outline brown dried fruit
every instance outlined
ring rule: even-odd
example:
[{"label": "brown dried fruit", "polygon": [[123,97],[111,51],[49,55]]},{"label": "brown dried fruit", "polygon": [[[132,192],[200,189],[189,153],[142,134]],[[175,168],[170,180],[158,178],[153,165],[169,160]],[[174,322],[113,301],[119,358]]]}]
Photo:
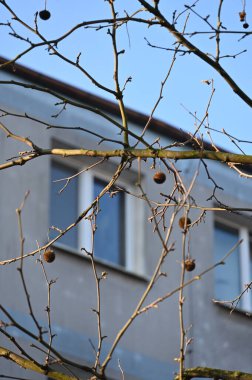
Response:
[{"label": "brown dried fruit", "polygon": [[195,268],[196,267],[195,260],[190,258],[187,258],[185,261],[185,270],[189,272],[193,271]]},{"label": "brown dried fruit", "polygon": [[246,16],[246,12],[244,11],[240,12],[239,13],[240,21],[243,22],[245,21]]},{"label": "brown dried fruit", "polygon": [[55,259],[55,254],[53,250],[53,249],[50,248],[46,250],[45,251],[43,255],[44,262],[45,261],[49,263],[52,263]]},{"label": "brown dried fruit", "polygon": [[180,218],[179,221],[179,226],[181,229],[185,229],[188,228],[191,223],[191,219],[189,218],[186,219],[184,216]]},{"label": "brown dried fruit", "polygon": [[45,9],[39,12],[40,19],[41,18],[43,20],[48,20],[51,16],[50,12],[47,10]]},{"label": "brown dried fruit", "polygon": [[157,184],[161,184],[165,182],[166,178],[166,177],[165,173],[161,172],[162,171],[158,171],[154,174],[153,179]]}]

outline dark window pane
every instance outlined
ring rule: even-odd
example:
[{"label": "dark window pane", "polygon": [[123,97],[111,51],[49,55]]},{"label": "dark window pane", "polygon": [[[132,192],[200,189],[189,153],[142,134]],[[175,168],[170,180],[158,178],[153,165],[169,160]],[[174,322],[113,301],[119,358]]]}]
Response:
[{"label": "dark window pane", "polygon": [[[54,226],[61,229],[65,229],[69,225],[74,222],[78,214],[78,179],[76,178],[71,181],[61,193],[59,193],[65,183],[64,181],[57,182],[53,182],[53,181],[71,176],[76,173],[74,170],[68,167],[61,165],[57,163],[53,163],[51,169],[51,184],[50,182],[51,189],[50,212],[50,226]],[[74,228],[65,235],[60,239],[58,241],[71,247],[77,248],[78,241],[77,240],[77,228]],[[58,235],[57,231],[51,230],[50,237],[54,237]]]},{"label": "dark window pane", "polygon": [[[215,295],[217,299],[222,300],[231,300],[238,296],[240,292],[240,276],[239,253],[239,247],[228,257],[225,264],[220,266],[216,267],[215,272]],[[227,252],[236,244],[239,239],[237,230],[223,226],[219,224],[215,224],[215,231],[214,242],[215,260],[216,262],[220,261]]]},{"label": "dark window pane", "polygon": [[[99,202],[99,207],[100,211],[97,216],[96,222],[97,228],[95,235],[95,256],[110,262],[122,265],[125,265],[124,254],[124,226],[125,200],[124,193],[118,192],[113,198],[108,195],[110,194],[105,194]],[[94,180],[94,196],[96,197],[106,185],[106,182],[96,178]]]}]

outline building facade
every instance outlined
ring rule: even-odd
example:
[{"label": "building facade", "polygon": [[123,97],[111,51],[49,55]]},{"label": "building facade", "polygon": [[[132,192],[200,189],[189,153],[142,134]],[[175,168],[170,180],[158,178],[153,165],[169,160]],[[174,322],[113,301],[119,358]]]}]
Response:
[{"label": "building facade", "polygon": [[[250,314],[252,310],[252,293],[246,292],[232,315],[228,307],[212,300],[233,300],[251,280],[252,269],[251,218],[249,212],[204,212],[196,207],[189,210],[189,217],[195,224],[190,231],[190,252],[196,263],[195,272],[186,274],[188,279],[214,265],[242,238],[243,242],[223,265],[211,271],[185,290],[184,310],[188,339],[193,338],[193,343],[187,347],[186,366],[203,366],[252,372],[252,331]],[[152,214],[138,186],[139,180],[149,200],[163,200],[159,193],[170,194],[172,187],[172,172],[163,185],[157,185],[153,180],[153,161],[143,161],[140,169],[136,159],[121,175],[114,190],[101,199],[96,210],[95,257],[97,272],[105,278],[101,282],[101,326],[104,336],[102,358],[108,353],[115,338],[136,307],[150,280],[163,246],[150,221]],[[16,211],[23,200],[26,192],[30,192],[22,212],[22,221],[26,252],[30,252],[45,244],[77,219],[106,185],[117,169],[119,159],[103,160],[91,157],[63,157],[46,155],[19,166],[0,171],[0,221],[1,261],[20,256],[20,240]],[[121,139],[120,130],[92,109],[99,109],[120,124],[119,112],[115,104],[49,78],[17,65],[15,72],[0,70],[0,96],[1,122],[14,134],[27,137],[41,148],[57,148],[114,149],[116,141]],[[95,278],[88,253],[92,248],[90,217],[86,218],[53,245],[57,257],[52,264],[44,263],[48,279],[56,280],[51,289],[51,320],[54,337],[53,346],[68,358],[90,366],[95,360],[94,350],[98,345]],[[115,350],[109,369],[111,378],[121,379],[121,367],[127,379],[170,379],[178,368],[176,360],[179,354],[178,292],[155,308],[152,308],[135,319]],[[224,204],[246,209],[251,208],[251,183],[223,164],[216,162],[207,162],[207,171],[201,165],[191,195],[203,207],[219,207],[213,194]],[[20,262],[0,266],[1,303],[17,322],[36,334],[36,325],[30,314],[18,269]],[[171,240],[175,248],[167,257],[162,267],[162,273],[146,300],[146,305],[179,286],[181,266],[181,243],[183,233],[178,225],[179,214],[174,224]],[[38,253],[24,261],[24,274],[34,313],[40,324],[48,327],[46,308],[48,292]],[[158,138],[162,147],[186,141],[189,136],[174,127],[154,119],[144,138],[151,144]],[[0,129],[0,164],[28,148],[22,142],[10,138]],[[132,110],[127,110],[130,130],[138,135],[147,121],[147,117]],[[197,161],[181,161],[178,165],[188,187],[200,165]],[[1,372],[10,376],[25,376],[27,372],[1,357]],[[9,327],[12,335],[26,347],[31,343],[18,328]],[[0,344],[13,348],[7,337],[0,334]],[[30,84],[38,89],[15,85],[12,81]],[[29,379],[46,378],[30,372]],[[164,169],[162,162],[156,162],[156,167]],[[219,187],[207,178],[209,173]],[[2,312],[0,319],[6,322],[6,315]],[[40,86],[46,88],[46,92],[39,91]],[[36,352],[36,356],[43,356],[42,352]],[[28,348],[33,354],[36,349]],[[132,145],[136,142],[131,136]]]}]

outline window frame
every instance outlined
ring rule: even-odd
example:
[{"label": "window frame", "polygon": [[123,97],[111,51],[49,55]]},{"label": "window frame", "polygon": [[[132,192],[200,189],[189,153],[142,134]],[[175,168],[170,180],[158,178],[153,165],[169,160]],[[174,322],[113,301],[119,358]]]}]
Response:
[{"label": "window frame", "polygon": [[[137,189],[135,185],[138,174],[132,169],[125,174],[123,172],[120,178],[116,181],[116,185],[127,190],[124,194],[125,204],[125,210],[124,214],[125,219],[124,224],[125,231],[124,244],[125,262],[123,266],[95,256],[96,261],[103,263],[109,266],[125,270],[138,275],[145,275],[145,263],[143,255],[144,249],[144,233],[142,221],[144,217],[144,210],[143,203],[138,198],[128,194],[127,191],[133,194],[137,195]],[[103,181],[108,181],[114,173],[117,165],[115,162],[104,163],[86,171],[78,176],[78,216],[87,208],[94,199],[94,179],[97,178]],[[90,221],[83,219],[77,226],[77,249],[60,242],[55,242],[54,245],[60,249],[74,253],[83,257],[83,250],[80,249],[84,247],[87,251],[91,251],[91,243],[92,242]],[[80,160],[71,158],[66,162],[57,157],[53,157],[50,161],[50,171],[53,164],[58,164],[65,166],[78,172],[89,166],[93,162],[89,158]],[[137,199],[138,201],[137,205],[138,213],[135,212]],[[86,194],[82,198],[81,194]]]},{"label": "window frame", "polygon": [[[240,285],[241,292],[245,289],[245,285],[252,281],[251,275],[252,265],[252,252],[250,252],[250,246],[252,239],[252,230],[247,225],[245,216],[243,221],[234,221],[227,217],[225,218],[216,216],[214,220],[214,233],[216,224],[218,224],[221,226],[234,229],[238,232],[238,239],[243,240],[239,247],[239,265]],[[247,290],[242,296],[237,308],[240,310],[247,312],[252,312],[252,297],[251,293]]]}]

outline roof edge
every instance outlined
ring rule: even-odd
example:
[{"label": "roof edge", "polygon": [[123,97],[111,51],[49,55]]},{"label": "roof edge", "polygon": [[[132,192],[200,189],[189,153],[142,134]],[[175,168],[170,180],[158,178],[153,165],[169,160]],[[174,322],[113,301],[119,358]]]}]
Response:
[{"label": "roof edge", "polygon": [[[101,109],[116,116],[120,116],[120,112],[117,103],[111,101],[61,81],[49,76],[36,71],[20,64],[12,63],[3,67],[2,70],[9,72],[30,82],[38,84],[42,86],[47,87],[68,97],[77,100],[82,103],[89,104],[94,104]],[[170,124],[155,118],[152,118],[150,125],[150,129],[155,131],[157,133],[172,138],[176,141],[183,142],[191,138],[190,134]],[[147,122],[150,116],[134,110],[130,108],[126,107],[126,112],[128,120],[138,125],[144,126]],[[8,59],[0,56],[0,65],[8,62]]]}]

